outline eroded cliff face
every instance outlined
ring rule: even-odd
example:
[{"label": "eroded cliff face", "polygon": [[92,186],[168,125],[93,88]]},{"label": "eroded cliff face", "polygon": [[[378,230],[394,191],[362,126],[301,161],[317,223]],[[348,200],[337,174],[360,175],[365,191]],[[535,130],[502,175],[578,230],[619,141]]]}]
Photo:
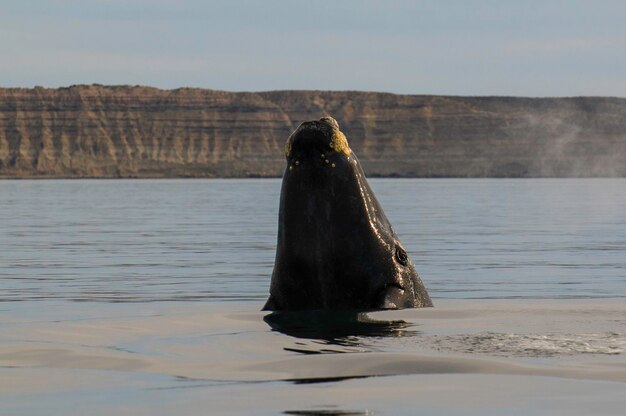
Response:
[{"label": "eroded cliff face", "polygon": [[237,93],[199,89],[162,90],[146,87],[92,85],[53,89],[0,89],[0,177],[196,177],[281,176],[284,168],[283,145],[288,135],[301,122],[328,114],[336,118],[368,175],[421,176],[626,176],[626,98],[531,98],[423,96],[360,92],[284,91],[257,93]]}]

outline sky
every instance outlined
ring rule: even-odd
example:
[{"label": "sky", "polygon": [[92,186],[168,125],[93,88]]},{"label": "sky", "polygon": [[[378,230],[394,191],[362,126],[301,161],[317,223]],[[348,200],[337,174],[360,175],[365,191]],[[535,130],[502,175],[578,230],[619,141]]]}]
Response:
[{"label": "sky", "polygon": [[256,91],[296,89],[383,91],[404,94],[545,96],[626,96],[626,0],[557,1],[553,0],[478,0],[398,1],[340,0],[331,1],[271,0],[248,1],[169,0],[0,0],[0,87],[55,87],[90,83],[146,85],[162,88],[197,87],[235,91]]}]

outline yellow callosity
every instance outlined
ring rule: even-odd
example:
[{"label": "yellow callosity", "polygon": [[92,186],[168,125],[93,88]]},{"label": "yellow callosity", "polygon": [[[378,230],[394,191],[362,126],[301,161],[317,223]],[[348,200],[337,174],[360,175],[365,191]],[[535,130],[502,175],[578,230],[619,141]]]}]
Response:
[{"label": "yellow callosity", "polygon": [[[333,129],[331,137],[330,147],[336,152],[343,153],[348,156],[352,153],[350,149],[346,138],[344,134],[339,130]],[[287,159],[291,156],[292,140],[291,135],[287,140],[285,144],[285,156]],[[320,157],[325,158],[324,153]]]},{"label": "yellow callosity", "polygon": [[330,147],[335,151],[339,153],[343,153],[348,156],[351,152],[350,148],[349,148],[347,140],[344,134],[340,131],[334,129],[331,138]]},{"label": "yellow callosity", "polygon": [[287,140],[285,144],[285,157],[288,159],[290,157],[291,151],[291,135]]}]

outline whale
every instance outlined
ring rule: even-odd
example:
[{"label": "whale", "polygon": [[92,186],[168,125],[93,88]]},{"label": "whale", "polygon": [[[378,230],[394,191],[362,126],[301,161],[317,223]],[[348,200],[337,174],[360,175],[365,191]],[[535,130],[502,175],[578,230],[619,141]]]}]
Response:
[{"label": "whale", "polygon": [[287,162],[282,181],[278,217],[278,230],[275,261],[270,284],[270,295],[262,310],[279,311],[316,310],[375,310],[429,307],[434,305],[406,250],[397,236],[367,181],[357,156],[351,149],[345,135],[334,118],[327,116],[317,120],[302,122],[288,138],[285,145],[285,157]]}]

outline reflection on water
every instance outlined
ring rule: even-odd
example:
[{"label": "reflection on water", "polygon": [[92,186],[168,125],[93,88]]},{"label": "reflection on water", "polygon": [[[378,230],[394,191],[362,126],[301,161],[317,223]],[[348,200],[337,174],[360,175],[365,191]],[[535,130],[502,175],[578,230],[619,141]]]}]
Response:
[{"label": "reflection on water", "polygon": [[[276,311],[266,315],[263,319],[273,330],[296,338],[310,340],[308,343],[296,342],[297,347],[285,347],[284,350],[305,354],[339,353],[352,352],[363,352],[363,350],[355,348],[368,346],[367,338],[398,337],[415,336],[419,331],[408,329],[414,325],[401,320],[381,320],[370,317],[366,311],[334,311],[314,310],[312,311]],[[339,347],[349,347],[339,349],[330,347]]]},{"label": "reflection on water", "polygon": [[357,376],[330,377],[301,378],[287,379],[283,380],[295,384],[311,384],[328,383],[332,383],[344,381],[348,380],[361,379],[373,377],[369,375],[361,375]]},{"label": "reflection on water", "polygon": [[315,409],[309,410],[288,410],[283,413],[287,415],[312,416],[363,416],[371,415],[375,414],[367,410],[362,411],[356,410]]}]

